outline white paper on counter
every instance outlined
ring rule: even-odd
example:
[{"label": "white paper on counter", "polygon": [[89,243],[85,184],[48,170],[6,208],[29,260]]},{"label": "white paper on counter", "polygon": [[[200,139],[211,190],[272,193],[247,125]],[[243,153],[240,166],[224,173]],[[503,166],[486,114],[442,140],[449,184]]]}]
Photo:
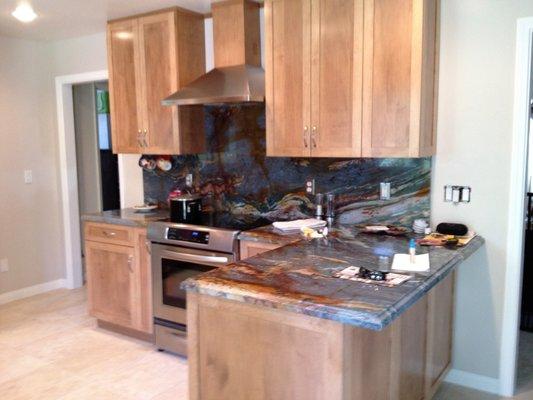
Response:
[{"label": "white paper on counter", "polygon": [[326,226],[327,222],[322,220],[310,218],[311,219],[302,219],[290,221],[276,222],[272,223],[273,227],[282,231],[299,231],[303,228],[318,228]]},{"label": "white paper on counter", "polygon": [[393,259],[392,270],[406,271],[415,272],[424,272],[429,271],[430,267],[429,254],[423,254],[415,255],[415,263],[411,263],[411,256],[408,254],[395,254]]}]

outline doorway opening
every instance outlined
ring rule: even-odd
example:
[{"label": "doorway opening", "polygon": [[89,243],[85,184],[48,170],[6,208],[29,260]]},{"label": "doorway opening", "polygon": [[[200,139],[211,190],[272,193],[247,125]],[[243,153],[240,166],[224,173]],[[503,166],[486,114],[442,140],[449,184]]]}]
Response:
[{"label": "doorway opening", "polygon": [[[533,96],[533,16],[517,20],[515,73],[514,116],[512,140],[511,166],[507,242],[506,249],[507,251],[503,319],[500,352],[500,395],[509,397],[514,396],[517,388],[522,393],[533,393],[533,370],[529,364],[527,369],[521,366],[533,357],[533,343],[529,343],[527,332],[520,330],[521,322],[527,324],[527,315],[522,322],[522,310],[526,315],[528,311],[526,306],[522,307],[522,299],[526,304],[528,300],[530,266],[524,257],[526,250],[527,216],[531,214],[527,202],[528,182],[528,158],[533,150],[529,143],[533,139],[530,130],[533,125],[531,103]],[[532,169],[533,163],[529,163]]]},{"label": "doorway opening", "polygon": [[[528,132],[529,132],[527,154],[526,178],[527,180],[526,189],[524,194],[526,205],[524,212],[524,243],[522,271],[522,291],[520,321],[520,327],[517,368],[516,381],[516,388],[517,394],[525,393],[529,393],[533,394],[533,186],[533,136],[532,132],[533,126],[533,81],[530,88],[529,110],[530,114]],[[531,70],[533,70],[533,60],[532,58]],[[533,73],[531,79],[533,80]]]},{"label": "doorway opening", "polygon": [[80,214],[95,213],[120,208],[120,198],[118,164],[118,156],[112,152],[109,101],[109,94],[107,81],[76,84],[72,86],[77,169],[79,210]]},{"label": "doorway opening", "polygon": [[[77,175],[79,217],[84,214],[94,213],[121,208],[119,183],[118,158],[112,151],[108,81],[96,81],[76,84],[72,85],[72,91]],[[84,247],[81,245],[82,269],[83,283],[85,280],[85,262]],[[84,236],[83,229],[80,229],[80,240],[83,244]]]},{"label": "doorway opening", "polygon": [[[73,91],[72,86],[79,84],[107,81],[108,77],[107,70],[55,77],[55,83],[57,107],[59,172],[60,170],[62,219],[63,227],[63,244],[66,278],[66,287],[70,289],[81,287],[83,283],[83,275],[82,271],[80,215],[78,195],[78,183]],[[120,202],[121,207],[129,207],[135,204],[139,204],[143,201],[142,170],[138,166],[138,155],[118,154],[118,162]]]}]

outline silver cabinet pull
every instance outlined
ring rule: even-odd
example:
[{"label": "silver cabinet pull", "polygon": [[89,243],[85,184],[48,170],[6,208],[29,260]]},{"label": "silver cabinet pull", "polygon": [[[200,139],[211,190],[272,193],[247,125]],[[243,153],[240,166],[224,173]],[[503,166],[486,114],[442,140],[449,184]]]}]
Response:
[{"label": "silver cabinet pull", "polygon": [[133,267],[133,257],[134,256],[130,255],[128,257],[128,266],[130,273],[133,273],[134,272]]},{"label": "silver cabinet pull", "polygon": [[304,126],[303,135],[304,147],[307,148],[308,148],[308,141],[307,139],[308,135],[308,130],[309,130],[308,126]]},{"label": "silver cabinet pull", "polygon": [[138,132],[137,139],[139,147],[143,147],[143,144],[141,140],[142,131],[139,128]]},{"label": "silver cabinet pull", "polygon": [[144,147],[148,147],[147,135],[148,133],[147,129],[144,129],[143,134],[144,132],[143,137],[143,141]]},{"label": "silver cabinet pull", "polygon": [[109,237],[113,237],[116,236],[116,232],[108,231],[103,231],[104,234]]},{"label": "silver cabinet pull", "polygon": [[316,137],[318,134],[318,128],[315,126],[313,126],[312,129],[311,139],[313,148],[316,148],[317,146]]},{"label": "silver cabinet pull", "polygon": [[150,243],[151,245],[150,241],[146,240],[145,243],[146,249],[148,254],[151,255],[151,250]]}]

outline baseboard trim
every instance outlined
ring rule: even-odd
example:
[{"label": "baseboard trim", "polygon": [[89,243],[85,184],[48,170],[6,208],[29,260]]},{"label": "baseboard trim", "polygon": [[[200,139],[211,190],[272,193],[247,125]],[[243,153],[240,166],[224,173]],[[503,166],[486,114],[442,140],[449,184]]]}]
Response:
[{"label": "baseboard trim", "polygon": [[58,279],[58,280],[46,282],[44,283],[28,287],[13,291],[0,294],[0,305],[8,303],[13,301],[22,299],[50,291],[58,289],[67,287],[67,279]]},{"label": "baseboard trim", "polygon": [[498,379],[489,377],[455,369],[451,369],[443,381],[457,385],[462,386],[481,391],[487,392],[493,394],[499,395],[500,388],[500,384]]}]

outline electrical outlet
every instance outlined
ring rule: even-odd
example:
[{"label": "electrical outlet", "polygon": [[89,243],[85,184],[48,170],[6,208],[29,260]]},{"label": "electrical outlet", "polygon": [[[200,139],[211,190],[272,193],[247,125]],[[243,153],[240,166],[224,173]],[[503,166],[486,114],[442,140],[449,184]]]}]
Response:
[{"label": "electrical outlet", "polygon": [[25,170],[24,173],[24,180],[25,184],[31,184],[33,182],[32,171],[33,170]]},{"label": "electrical outlet", "polygon": [[309,179],[311,180],[307,180],[305,185],[306,187],[306,193],[314,195],[315,193],[315,179]]},{"label": "electrical outlet", "polygon": [[187,174],[186,177],[186,186],[191,187],[193,186],[193,174]]},{"label": "electrical outlet", "polygon": [[7,258],[2,258],[4,259],[0,259],[0,272],[7,272],[9,271],[9,267]]},{"label": "electrical outlet", "polygon": [[380,183],[380,199],[383,200],[390,200],[391,196],[391,184],[388,182],[384,182]]}]

